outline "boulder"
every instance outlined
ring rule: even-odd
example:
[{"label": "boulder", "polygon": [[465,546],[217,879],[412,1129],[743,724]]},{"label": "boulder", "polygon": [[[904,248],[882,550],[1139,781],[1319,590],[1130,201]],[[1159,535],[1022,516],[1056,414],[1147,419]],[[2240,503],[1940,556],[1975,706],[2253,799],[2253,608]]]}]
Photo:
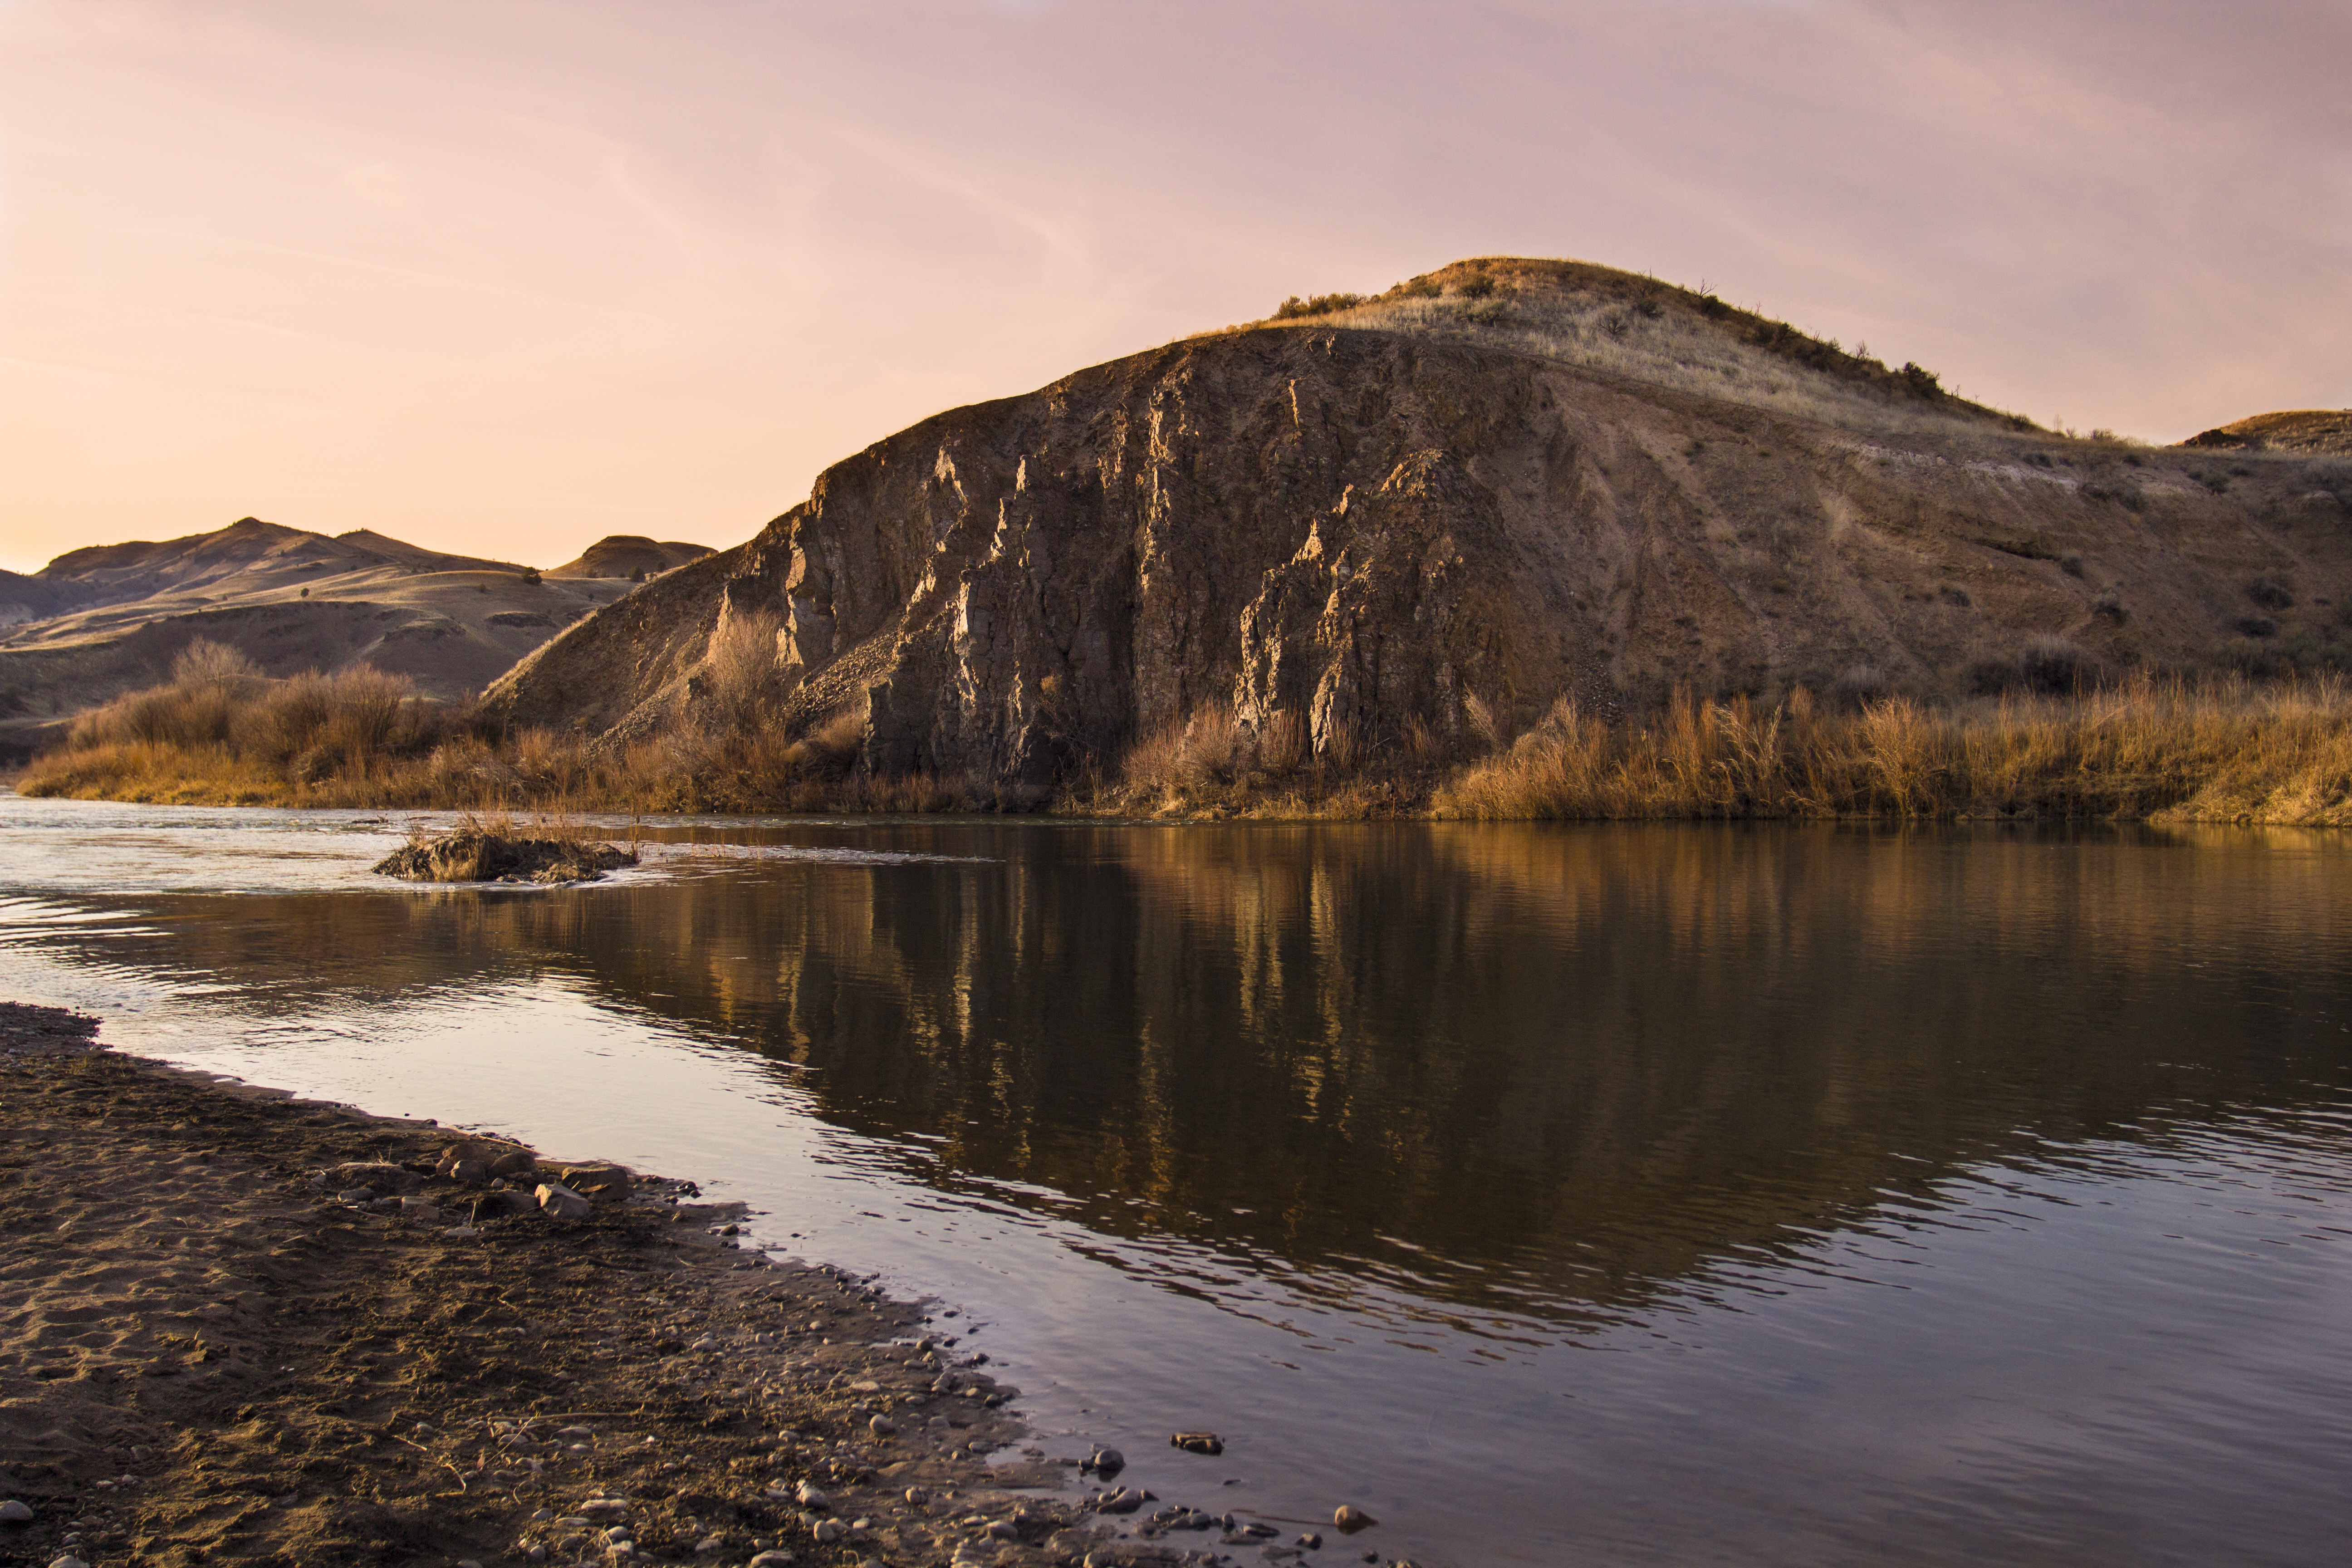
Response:
[{"label": "boulder", "polygon": [[536,1188],[535,1196],[539,1208],[551,1219],[578,1220],[586,1218],[592,1211],[591,1202],[579,1193],[563,1184],[553,1183],[543,1183]]},{"label": "boulder", "polygon": [[629,1171],[615,1164],[599,1163],[562,1166],[559,1173],[562,1184],[597,1203],[618,1203],[626,1201],[632,1191],[632,1180]]}]

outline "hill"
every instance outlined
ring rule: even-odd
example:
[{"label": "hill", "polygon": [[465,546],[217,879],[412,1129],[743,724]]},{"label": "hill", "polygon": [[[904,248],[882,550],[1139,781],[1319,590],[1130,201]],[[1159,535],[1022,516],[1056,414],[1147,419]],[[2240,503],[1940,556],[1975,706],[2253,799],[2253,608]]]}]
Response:
[{"label": "hill", "polygon": [[2352,457],[2352,410],[2278,412],[2256,416],[2198,434],[2181,444],[2184,447],[2231,451],[2264,451],[2343,458]]},{"label": "hill", "polygon": [[365,530],[332,537],[247,517],[215,531],[159,542],[134,542],[69,551],[37,574],[0,579],[0,755],[22,756],[60,731],[74,714],[129,690],[163,681],[178,654],[198,637],[234,646],[273,676],[366,665],[410,678],[425,695],[450,700],[475,692],[556,631],[629,591],[625,580],[551,581],[518,563],[435,552]]},{"label": "hill", "polygon": [[547,575],[566,578],[622,578],[640,581],[714,552],[710,547],[679,542],[658,542],[646,536],[609,535],[590,545],[578,559],[550,570]]},{"label": "hill", "polygon": [[1375,297],[1289,300],[1276,316],[1082,370],[1033,393],[941,413],[836,465],[751,542],[685,565],[561,634],[494,686],[485,700],[516,723],[585,727],[616,743],[681,724],[722,724],[748,647],[775,649],[768,713],[787,733],[852,733],[859,768],[1041,786],[1207,713],[1257,748],[1337,764],[1522,731],[1566,696],[1592,712],[1644,711],[1671,692],[1952,697],[2105,668],[2342,660],[2352,577],[2352,466],[2289,453],[2149,448],[2067,437],[1953,395],[1925,368],[1888,365],[1692,290],[1583,263],[1493,258],[1454,264]]}]

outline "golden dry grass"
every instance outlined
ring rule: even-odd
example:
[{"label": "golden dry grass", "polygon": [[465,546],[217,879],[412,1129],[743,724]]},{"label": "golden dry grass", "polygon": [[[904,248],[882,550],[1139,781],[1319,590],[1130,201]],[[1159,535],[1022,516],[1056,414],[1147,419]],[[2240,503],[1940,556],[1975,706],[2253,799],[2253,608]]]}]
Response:
[{"label": "golden dry grass", "polygon": [[[2146,678],[2068,696],[2016,696],[1937,710],[1900,697],[1865,702],[1854,713],[1823,713],[1802,689],[1778,706],[1679,697],[1661,714],[1609,723],[1564,701],[1507,744],[1500,718],[1481,708],[1444,727],[1425,719],[1380,740],[1328,731],[1318,757],[1296,715],[1255,733],[1217,703],[1139,738],[1113,769],[1086,769],[1050,805],[1074,815],[1342,819],[1424,815],[1464,819],[1944,818],[2022,816],[2332,826],[2352,824],[2352,688],[2331,677],[2267,684],[2241,679],[2202,684]],[[1040,793],[924,771],[882,776],[856,767],[866,717],[851,708],[796,733],[774,726],[755,700],[730,721],[613,746],[540,729],[489,735],[467,713],[417,700],[399,679],[367,670],[268,681],[226,651],[199,643],[168,683],[84,715],[64,747],[35,760],[16,784],[26,795],[184,804],[413,807],[537,813],[542,822],[594,811],[898,814],[1035,808]]]},{"label": "golden dry grass", "polygon": [[1745,701],[1676,700],[1666,713],[1646,723],[1607,725],[1563,702],[1507,750],[1469,766],[1434,794],[1433,815],[1471,819],[1633,819],[1874,816],[1941,818],[2024,815],[2337,826],[2352,821],[2352,693],[2334,679],[2264,687],[2241,681],[2201,686],[2150,678],[2069,697],[2014,697],[1939,710],[1900,698],[1868,703],[1855,715],[1821,715],[1803,694],[1766,712]]}]

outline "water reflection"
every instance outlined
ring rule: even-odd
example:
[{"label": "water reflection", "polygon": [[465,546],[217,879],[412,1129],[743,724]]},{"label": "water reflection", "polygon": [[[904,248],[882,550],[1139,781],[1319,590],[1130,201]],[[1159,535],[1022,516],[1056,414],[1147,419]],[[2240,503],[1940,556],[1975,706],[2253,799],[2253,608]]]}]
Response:
[{"label": "water reflection", "polygon": [[1305,1517],[1348,1497],[1381,1516],[1387,1554],[1459,1562],[2315,1562],[2336,1544],[2352,1438],[2352,1054],[2345,853],[2330,836],[1800,828],[1108,827],[952,824],[669,825],[652,870],[614,885],[561,892],[389,889],[363,874],[388,827],[316,816],[45,812],[0,801],[0,978],[117,1015],[141,1048],[716,1178],[814,1250],[954,1296],[1047,1423],[1127,1448],[1140,1483],[1197,1501],[1206,1474],[1160,1447],[1171,1429],[1223,1430],[1217,1500]]},{"label": "water reflection", "polygon": [[[115,962],[234,984],[246,1009],[394,1005],[499,985],[520,972],[567,973],[608,1005],[768,1057],[830,1121],[889,1140],[910,1180],[959,1188],[979,1182],[1109,1237],[1172,1239],[1284,1270],[1309,1296],[1375,1279],[1516,1336],[1527,1320],[1614,1321],[1666,1288],[1710,1290],[1709,1260],[1790,1248],[1890,1205],[1926,1205],[1952,1173],[2105,1140],[2159,1142],[2179,1126],[2334,1100],[2345,1084],[2342,857],[2326,839],[2195,845],[2159,835],[1446,827],[910,827],[862,830],[861,846],[932,858],[691,863],[673,878],[541,896],[478,891],[186,898],[148,907],[142,931],[89,937]],[[813,826],[730,837],[824,845],[841,830]]]}]

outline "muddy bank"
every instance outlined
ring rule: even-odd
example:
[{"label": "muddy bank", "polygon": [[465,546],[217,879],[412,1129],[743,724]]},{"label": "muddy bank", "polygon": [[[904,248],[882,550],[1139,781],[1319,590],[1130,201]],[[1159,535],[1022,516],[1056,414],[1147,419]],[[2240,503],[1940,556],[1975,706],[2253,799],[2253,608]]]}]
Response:
[{"label": "muddy bank", "polygon": [[90,1564],[584,1563],[1071,1565],[1299,1555],[1288,1533],[1134,1498],[1099,1510],[1076,1490],[1079,1457],[1027,1446],[1014,1398],[955,1346],[954,1324],[827,1267],[771,1263],[733,1247],[731,1207],[704,1204],[690,1183],[642,1176],[616,1184],[574,1169],[585,1217],[551,1218],[517,1179],[501,1194],[482,1169],[446,1159],[453,1133],[184,1072],[99,1048],[93,1019],[0,1003],[0,1091],[9,1108],[0,1179],[0,1493],[32,1517],[0,1524],[0,1563]]}]

